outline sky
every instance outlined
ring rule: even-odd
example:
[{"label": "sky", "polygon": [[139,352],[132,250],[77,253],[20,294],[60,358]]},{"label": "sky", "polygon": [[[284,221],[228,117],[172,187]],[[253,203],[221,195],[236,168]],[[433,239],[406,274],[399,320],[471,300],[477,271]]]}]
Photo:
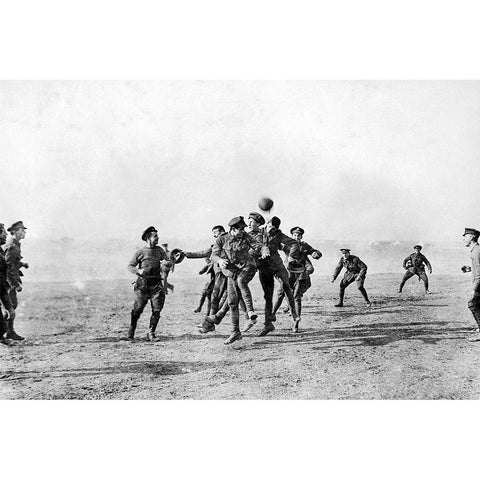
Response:
[{"label": "sky", "polygon": [[329,239],[378,240],[454,240],[462,236],[464,226],[480,227],[478,192],[480,173],[480,81],[180,81],[0,81],[1,222],[7,224],[23,219],[30,236],[37,238],[68,236],[78,238],[137,237],[148,225],[155,225],[163,237],[206,238],[214,224],[227,224],[232,217],[258,210],[257,201],[266,195],[276,202],[271,213],[281,217],[283,231],[300,224],[311,237]]}]

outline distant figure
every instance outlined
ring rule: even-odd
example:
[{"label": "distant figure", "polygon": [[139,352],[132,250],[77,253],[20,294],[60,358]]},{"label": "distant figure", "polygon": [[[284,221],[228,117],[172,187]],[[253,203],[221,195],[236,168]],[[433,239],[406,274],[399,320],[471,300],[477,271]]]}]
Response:
[{"label": "distant figure", "polygon": [[[293,238],[297,243],[298,248],[293,256],[290,247],[286,246],[284,249],[286,256],[285,265],[289,275],[289,283],[292,290],[295,301],[298,318],[301,318],[302,306],[302,298],[305,293],[311,286],[311,281],[310,276],[313,272],[313,266],[309,259],[309,254],[315,259],[319,259],[322,255],[320,251],[314,248],[306,242],[303,241],[304,229],[300,227],[294,227],[289,231]],[[280,307],[285,296],[283,285],[278,288],[275,304],[273,310],[274,316]],[[298,332],[298,324],[295,331]]]},{"label": "distant figure", "polygon": [[[7,266],[4,252],[1,246],[5,244],[7,237],[7,232],[5,231],[4,224],[0,223],[0,343],[10,345],[10,341],[3,336],[7,333],[9,325],[8,321],[15,319],[15,311],[11,303],[8,291],[7,272]],[[2,310],[1,304],[5,310],[5,314]],[[12,325],[12,331],[13,329],[13,323]]]},{"label": "distant figure", "polygon": [[152,312],[150,320],[148,336],[147,337],[149,341],[154,341],[156,337],[155,333],[165,301],[165,297],[167,292],[167,283],[166,279],[170,270],[173,265],[166,253],[164,249],[158,246],[159,239],[157,230],[153,226],[149,226],[142,234],[141,239],[145,242],[145,246],[137,251],[131,260],[128,266],[129,271],[137,276],[134,288],[134,305],[131,314],[131,319],[130,328],[128,334],[128,339],[133,341],[138,321],[148,301],[150,301]]},{"label": "distant figure", "polygon": [[[467,266],[462,267],[462,271],[467,272],[472,270],[472,290],[468,302],[468,306],[480,330],[480,245],[477,243],[480,235],[480,231],[473,228],[465,228],[465,231],[463,235],[464,243],[466,247],[470,248],[472,265],[471,268]],[[480,341],[480,334],[478,329],[475,334],[467,340],[474,342]]]},{"label": "distant figure", "polygon": [[339,303],[334,306],[337,307],[344,307],[344,293],[347,286],[356,281],[357,287],[365,300],[369,308],[371,304],[364,286],[367,270],[367,265],[356,256],[350,254],[350,249],[346,248],[341,248],[340,250],[343,255],[338,264],[334,272],[331,282],[333,283],[344,266],[346,271],[344,276],[340,283],[340,298]]},{"label": "distant figure", "polygon": [[[26,237],[26,228],[21,220],[14,223],[7,229],[11,235],[6,242],[5,251],[5,258],[7,265],[7,279],[9,286],[9,296],[13,309],[17,309],[18,304],[17,293],[22,292],[22,278],[23,274],[21,268],[29,269],[28,263],[22,262],[21,247],[21,241]],[[6,338],[18,341],[24,340],[24,337],[17,334],[14,330],[14,317],[10,317],[8,321],[8,329],[6,334]]]},{"label": "distant figure", "polygon": [[421,245],[416,245],[412,248],[414,248],[415,252],[405,258],[403,262],[403,267],[406,271],[399,287],[398,293],[402,293],[402,290],[407,280],[416,275],[417,275],[419,279],[423,280],[425,288],[425,294],[429,294],[429,283],[428,278],[425,272],[425,264],[429,270],[429,274],[432,274],[432,268],[430,263],[425,256],[421,253],[422,247]]}]

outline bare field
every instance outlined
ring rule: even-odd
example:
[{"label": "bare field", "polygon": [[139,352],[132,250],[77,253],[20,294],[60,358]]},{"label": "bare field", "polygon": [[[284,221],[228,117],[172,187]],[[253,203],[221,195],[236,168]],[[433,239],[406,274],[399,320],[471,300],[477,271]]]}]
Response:
[{"label": "bare field", "polygon": [[[283,314],[277,316],[276,331],[266,337],[257,337],[262,320],[237,343],[226,347],[223,342],[230,330],[229,316],[212,334],[200,335],[195,327],[203,315],[194,313],[204,279],[180,273],[171,276],[176,292],[168,296],[158,329],[159,341],[151,344],[145,340],[150,313],[148,306],[140,320],[136,339],[133,343],[122,340],[127,332],[132,301],[132,286],[130,280],[63,283],[26,283],[18,312],[17,331],[28,339],[11,347],[0,345],[0,397],[6,399],[480,399],[480,344],[464,341],[473,320],[465,306],[471,277],[456,275],[431,275],[432,295],[424,296],[422,284],[413,279],[408,282],[401,297],[395,293],[403,273],[367,275],[366,287],[375,306],[367,310],[354,284],[347,289],[345,309],[337,309],[333,306],[337,298],[339,280],[332,285],[327,276],[313,276],[313,288],[306,294],[300,334],[290,334],[290,316]],[[258,277],[251,283],[257,311],[262,312],[263,302]]]}]

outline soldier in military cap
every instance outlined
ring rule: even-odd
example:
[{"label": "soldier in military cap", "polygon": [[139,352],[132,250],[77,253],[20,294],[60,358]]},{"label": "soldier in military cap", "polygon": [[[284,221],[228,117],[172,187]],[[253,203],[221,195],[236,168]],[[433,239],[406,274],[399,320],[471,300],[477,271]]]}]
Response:
[{"label": "soldier in military cap", "polygon": [[[230,231],[226,235],[222,235],[217,238],[212,249],[212,260],[219,265],[223,273],[227,278],[227,286],[228,304],[230,309],[232,321],[232,333],[224,344],[229,344],[241,339],[239,323],[239,301],[242,297],[249,312],[254,312],[252,297],[248,284],[254,277],[256,270],[256,264],[252,253],[259,254],[262,247],[261,243],[245,231],[246,224],[243,217],[239,216],[232,219],[229,223]],[[204,333],[215,329],[215,325],[209,317],[205,317],[201,328]]]},{"label": "soldier in military cap", "polygon": [[[22,262],[21,247],[21,241],[26,237],[26,228],[22,221],[14,222],[7,230],[11,233],[6,243],[5,250],[5,259],[7,266],[7,273],[8,291],[10,300],[12,307],[16,310],[18,306],[18,301],[17,294],[22,291],[22,278],[23,274],[21,268],[29,269],[28,263]],[[24,338],[16,333],[14,329],[14,317],[10,316],[7,322],[7,329],[6,338],[19,341],[24,340]]]},{"label": "soldier in military cap", "polygon": [[422,246],[417,244],[413,247],[416,252],[406,257],[403,262],[403,267],[406,271],[399,287],[398,293],[402,293],[402,290],[407,280],[416,275],[417,275],[419,279],[423,280],[425,289],[425,294],[429,294],[429,283],[428,278],[425,272],[425,264],[428,269],[430,274],[432,274],[432,268],[430,263],[427,259],[421,252]]},{"label": "soldier in military cap", "polygon": [[[6,244],[7,234],[3,223],[0,223],[0,343],[9,345],[11,341],[3,337],[8,330],[8,319],[15,319],[15,311],[11,303],[8,291],[7,272],[7,266],[4,252],[1,246]],[[1,309],[2,304],[5,312]]]},{"label": "soldier in military cap", "polygon": [[[301,318],[302,304],[302,298],[305,293],[311,286],[311,281],[310,276],[313,272],[313,266],[309,259],[309,254],[315,259],[321,258],[322,253],[307,243],[303,241],[303,236],[305,232],[303,228],[297,226],[292,228],[290,232],[298,247],[293,254],[291,248],[287,246],[284,249],[286,254],[285,265],[287,269],[289,277],[289,283],[292,290],[295,301],[298,318]],[[274,316],[280,307],[285,296],[282,284],[277,292],[277,295],[273,311]],[[298,331],[298,325],[294,332]]]},{"label": "soldier in military cap", "polygon": [[347,269],[344,276],[340,283],[340,298],[339,303],[334,306],[336,307],[343,307],[345,289],[352,283],[355,281],[359,290],[369,307],[372,306],[364,287],[364,283],[367,271],[367,265],[358,257],[350,254],[350,248],[341,248],[342,255],[336,268],[331,281],[333,284],[342,269],[343,268]]},{"label": "soldier in military cap", "polygon": [[[470,267],[463,267],[461,270],[465,272],[472,271],[472,290],[468,302],[468,306],[480,330],[480,246],[478,242],[480,231],[473,228],[465,228],[465,231],[463,235],[464,245],[470,249],[472,266]],[[480,334],[478,331],[468,340],[475,342],[480,341]]]},{"label": "soldier in military cap", "polygon": [[145,246],[141,248],[135,253],[128,266],[129,271],[137,276],[134,288],[134,305],[131,314],[131,320],[130,327],[127,338],[133,341],[138,321],[148,301],[150,301],[152,312],[149,325],[148,340],[154,341],[156,337],[155,333],[164,304],[167,291],[166,273],[172,268],[172,262],[162,247],[158,246],[159,239],[157,229],[151,225],[142,234],[141,239],[145,242]]}]

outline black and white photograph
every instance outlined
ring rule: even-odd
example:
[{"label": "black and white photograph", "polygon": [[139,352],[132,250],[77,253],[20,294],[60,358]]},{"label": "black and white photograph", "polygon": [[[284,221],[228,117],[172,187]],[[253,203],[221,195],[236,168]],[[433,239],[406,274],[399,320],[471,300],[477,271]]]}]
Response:
[{"label": "black and white photograph", "polygon": [[480,75],[475,59],[478,31],[472,2],[407,2],[393,7],[375,0],[363,2],[244,2],[235,6],[224,2],[85,2],[78,4],[51,0],[4,5],[0,38],[4,46],[0,78],[0,404],[3,410],[2,472],[21,478],[129,478],[159,475],[165,478],[284,478],[468,478],[475,467],[476,410],[480,396],[480,223],[478,181],[480,174]]}]

